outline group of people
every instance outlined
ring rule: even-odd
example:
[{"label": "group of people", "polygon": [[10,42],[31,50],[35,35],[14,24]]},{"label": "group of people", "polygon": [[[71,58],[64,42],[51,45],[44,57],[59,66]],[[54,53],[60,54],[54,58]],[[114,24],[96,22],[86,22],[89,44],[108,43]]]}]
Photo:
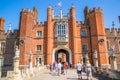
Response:
[{"label": "group of people", "polygon": [[[56,61],[50,64],[50,72],[51,74],[54,70],[56,74],[56,75],[60,76],[60,74],[65,74],[63,75],[67,74],[67,70],[68,68],[72,68],[72,64],[67,62],[59,62],[57,63]],[[86,73],[87,77],[88,80],[91,80],[92,78],[92,74],[91,65],[88,60],[87,63],[84,65],[81,64],[80,61],[76,64],[77,73],[78,75],[78,79],[82,79],[82,71],[84,71]]]},{"label": "group of people", "polygon": [[68,68],[72,68],[72,64],[67,62],[59,62],[57,63],[56,61],[50,64],[50,72],[51,74],[54,70],[57,76],[58,75],[59,76],[61,74],[65,74],[63,75],[67,74],[67,70]]},{"label": "group of people", "polygon": [[88,60],[87,63],[84,65],[83,66],[80,62],[80,60],[76,66],[78,77],[78,79],[82,79],[82,72],[83,70],[86,74],[88,80],[92,80],[92,72],[91,65]]}]

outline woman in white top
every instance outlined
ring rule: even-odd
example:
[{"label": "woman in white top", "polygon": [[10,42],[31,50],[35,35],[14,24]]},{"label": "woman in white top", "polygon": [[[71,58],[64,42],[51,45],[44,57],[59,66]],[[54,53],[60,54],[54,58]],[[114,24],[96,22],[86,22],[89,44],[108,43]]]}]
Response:
[{"label": "woman in white top", "polygon": [[91,64],[90,65],[89,61],[87,61],[86,68],[86,72],[87,78],[88,80],[92,80],[92,75]]},{"label": "woman in white top", "polygon": [[58,76],[60,76],[60,74],[62,65],[59,61],[58,66]]}]

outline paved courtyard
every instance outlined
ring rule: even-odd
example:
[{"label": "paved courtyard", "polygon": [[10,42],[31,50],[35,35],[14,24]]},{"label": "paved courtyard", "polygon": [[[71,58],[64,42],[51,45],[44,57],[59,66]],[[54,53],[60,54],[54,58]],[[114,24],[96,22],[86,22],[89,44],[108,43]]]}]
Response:
[{"label": "paved courtyard", "polygon": [[[36,74],[35,76],[31,77],[31,79],[29,80],[78,80],[77,77],[76,70],[74,69],[69,69],[67,72],[67,74],[58,76],[56,76],[55,72],[54,72],[50,74],[49,70],[45,69],[42,69],[44,70],[40,70],[42,71],[38,73],[40,74]],[[84,72],[83,74],[82,72],[82,76],[83,80],[87,80],[87,78]],[[97,78],[93,78],[93,80],[99,80]]]}]

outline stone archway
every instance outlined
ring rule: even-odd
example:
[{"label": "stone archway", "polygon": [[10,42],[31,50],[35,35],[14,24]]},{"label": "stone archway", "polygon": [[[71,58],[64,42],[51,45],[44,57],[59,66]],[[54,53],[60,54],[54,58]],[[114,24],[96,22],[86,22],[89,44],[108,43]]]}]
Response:
[{"label": "stone archway", "polygon": [[63,59],[62,60],[66,59],[65,60],[65,61],[70,62],[72,62],[72,53],[70,49],[66,47],[62,46],[59,46],[53,50],[52,58],[52,62],[57,61],[57,63],[59,58],[65,58]]},{"label": "stone archway", "polygon": [[68,51],[64,50],[65,49],[61,49],[57,51],[56,52],[54,56],[55,56],[55,61],[60,62],[67,62],[65,61],[69,62],[69,55]]}]

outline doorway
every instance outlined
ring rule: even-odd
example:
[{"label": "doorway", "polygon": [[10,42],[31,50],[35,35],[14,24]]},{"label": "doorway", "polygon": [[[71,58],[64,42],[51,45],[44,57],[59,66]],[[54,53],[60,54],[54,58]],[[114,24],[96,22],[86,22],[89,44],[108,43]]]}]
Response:
[{"label": "doorway", "polygon": [[59,49],[61,50],[56,51],[55,56],[55,61],[58,62],[62,62],[62,63],[67,61],[68,63],[69,61],[69,55],[68,51],[67,51],[63,49]]}]

